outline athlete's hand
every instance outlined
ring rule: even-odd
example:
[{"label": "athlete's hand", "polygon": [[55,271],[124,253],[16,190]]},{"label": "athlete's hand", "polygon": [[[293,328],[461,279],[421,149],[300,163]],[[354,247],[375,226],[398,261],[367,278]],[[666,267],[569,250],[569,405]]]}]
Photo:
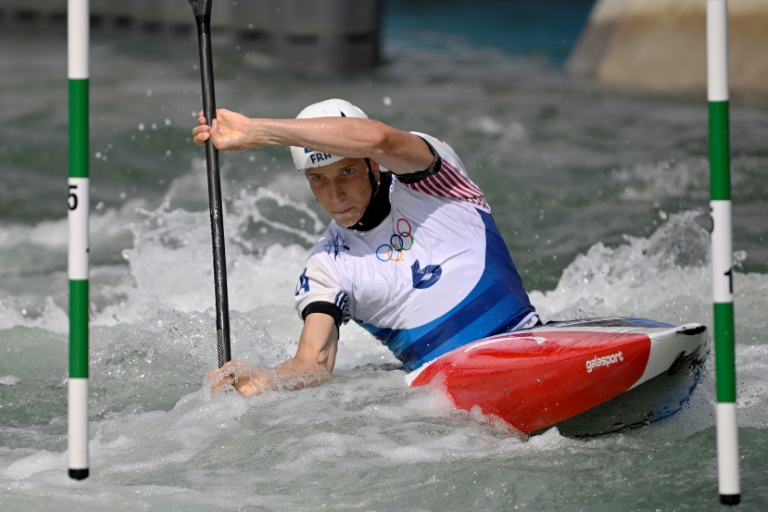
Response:
[{"label": "athlete's hand", "polygon": [[273,380],[266,374],[269,369],[235,360],[228,362],[220,368],[212,371],[207,376],[211,379],[210,387],[213,396],[217,396],[226,392],[228,385],[232,387],[245,397],[258,395],[273,388]]},{"label": "athlete's hand", "polygon": [[242,150],[257,147],[250,143],[248,135],[249,118],[241,114],[224,109],[217,109],[216,116],[211,125],[208,124],[203,112],[199,112],[198,125],[192,131],[194,143],[198,145],[205,145],[205,142],[210,139],[214,146],[220,150]]}]

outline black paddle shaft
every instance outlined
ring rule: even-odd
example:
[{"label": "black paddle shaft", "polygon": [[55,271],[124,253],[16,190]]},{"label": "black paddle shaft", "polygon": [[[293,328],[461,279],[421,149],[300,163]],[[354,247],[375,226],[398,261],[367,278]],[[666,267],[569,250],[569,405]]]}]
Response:
[{"label": "black paddle shaft", "polygon": [[[215,294],[218,361],[219,368],[231,360],[229,316],[224,233],[218,152],[209,139],[206,143],[206,153],[210,215],[212,236]],[[211,45],[211,34],[210,25],[212,0],[188,0],[194,11],[198,34],[203,103],[203,109],[206,120],[211,125],[216,114]]]}]

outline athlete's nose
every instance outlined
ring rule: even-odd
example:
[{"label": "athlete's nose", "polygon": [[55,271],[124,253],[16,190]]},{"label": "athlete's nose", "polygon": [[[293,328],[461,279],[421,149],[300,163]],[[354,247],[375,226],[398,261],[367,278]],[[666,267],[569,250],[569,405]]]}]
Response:
[{"label": "athlete's nose", "polygon": [[346,198],[346,194],[343,183],[337,182],[332,184],[331,189],[331,197],[332,201],[337,202],[343,202]]}]

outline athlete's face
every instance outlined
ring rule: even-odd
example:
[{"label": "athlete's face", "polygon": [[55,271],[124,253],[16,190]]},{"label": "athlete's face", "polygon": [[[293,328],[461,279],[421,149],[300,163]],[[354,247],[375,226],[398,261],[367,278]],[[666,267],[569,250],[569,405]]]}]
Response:
[{"label": "athlete's face", "polygon": [[[305,173],[313,193],[325,211],[340,225],[344,227],[351,227],[359,221],[368,206],[371,198],[372,186],[368,173],[368,169],[365,159],[348,158],[324,167],[308,169]],[[379,170],[375,162],[371,162],[372,170],[375,180],[379,181]]]}]

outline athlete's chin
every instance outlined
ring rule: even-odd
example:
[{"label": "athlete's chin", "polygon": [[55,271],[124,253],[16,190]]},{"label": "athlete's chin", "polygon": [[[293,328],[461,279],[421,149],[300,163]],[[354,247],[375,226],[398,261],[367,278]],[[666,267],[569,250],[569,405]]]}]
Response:
[{"label": "athlete's chin", "polygon": [[341,214],[333,214],[331,215],[334,221],[341,226],[347,228],[354,226],[358,222],[360,218],[360,214],[353,212],[346,212]]},{"label": "athlete's chin", "polygon": [[350,228],[356,224],[358,222],[355,220],[336,220],[337,224],[345,228]]}]

